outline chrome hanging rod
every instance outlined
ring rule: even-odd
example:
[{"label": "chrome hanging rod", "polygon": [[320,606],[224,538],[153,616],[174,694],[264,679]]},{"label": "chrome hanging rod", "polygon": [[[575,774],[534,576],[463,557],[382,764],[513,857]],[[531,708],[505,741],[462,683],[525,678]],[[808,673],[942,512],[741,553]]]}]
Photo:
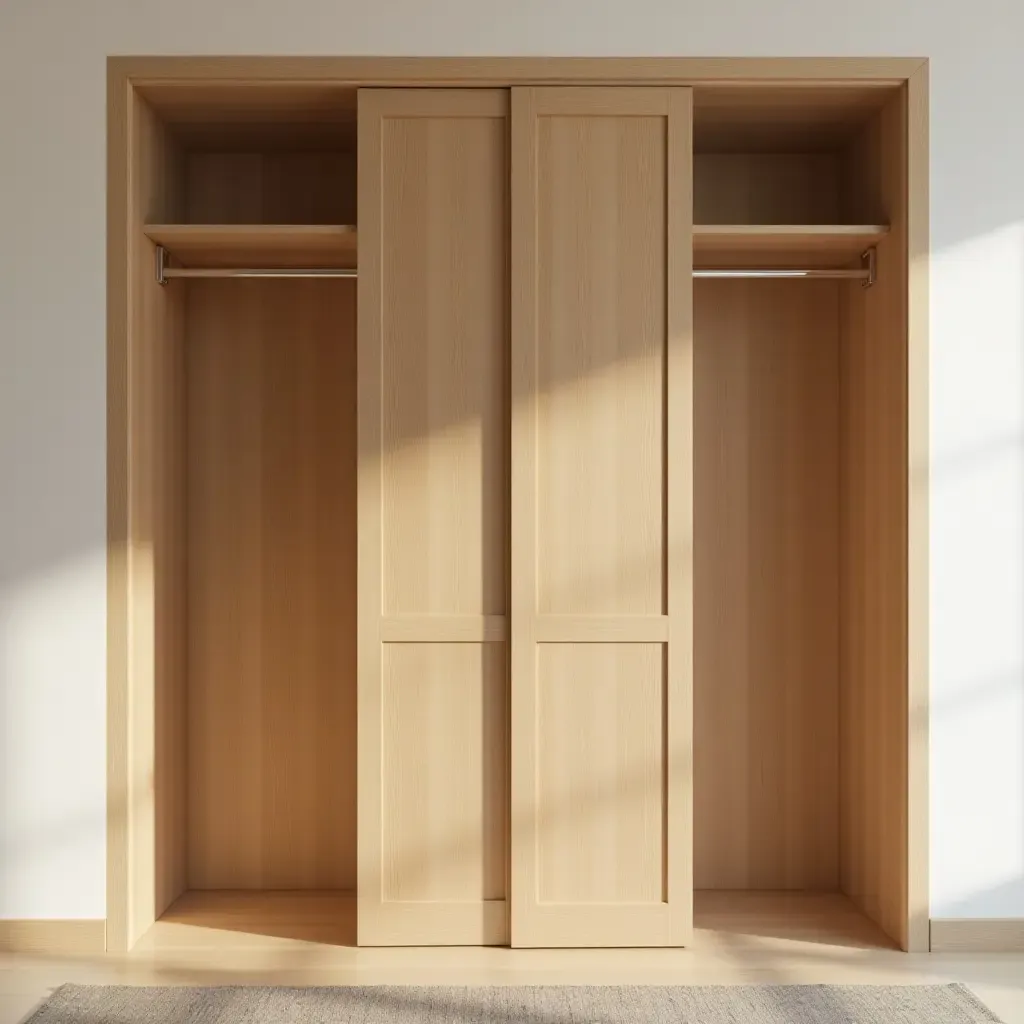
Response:
[{"label": "chrome hanging rod", "polygon": [[156,247],[156,277],[159,284],[164,285],[169,279],[176,278],[194,279],[199,278],[331,278],[355,279],[358,275],[356,268],[326,267],[235,268],[194,268],[172,267],[167,265],[167,251],[161,246]]},{"label": "chrome hanging rod", "polygon": [[[876,279],[876,254],[873,248],[862,255],[864,266],[858,269],[801,268],[697,268],[692,271],[693,279],[811,279],[860,280],[865,288],[874,284]],[[172,278],[331,278],[354,279],[359,276],[356,268],[314,268],[180,268],[167,266],[165,250],[158,245],[156,257],[157,264],[156,271],[157,281],[162,285]]]},{"label": "chrome hanging rod", "polygon": [[876,250],[872,247],[861,255],[863,267],[856,269],[802,268],[698,268],[693,270],[693,278],[772,279],[785,279],[789,278],[808,279],[860,280],[865,288],[874,284],[876,279]]},{"label": "chrome hanging rod", "polygon": [[868,280],[868,272],[864,270],[850,270],[817,268],[813,269],[782,269],[778,268],[764,269],[703,268],[693,270],[693,278],[794,278]]},{"label": "chrome hanging rod", "polygon": [[357,277],[357,270],[348,268],[287,268],[164,268],[162,283],[170,278],[346,278],[351,279]]}]

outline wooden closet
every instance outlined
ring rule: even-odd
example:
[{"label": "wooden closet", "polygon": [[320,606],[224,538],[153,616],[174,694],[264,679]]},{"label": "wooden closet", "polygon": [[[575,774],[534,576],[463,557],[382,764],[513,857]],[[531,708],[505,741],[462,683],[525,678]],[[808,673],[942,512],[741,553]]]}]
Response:
[{"label": "wooden closet", "polygon": [[[211,930],[344,945],[690,946],[730,933],[909,948],[917,943],[913,734],[910,703],[910,109],[906,84],[536,84],[522,82],[380,88],[378,81],[176,82],[168,77],[133,87],[112,109],[112,149],[130,161],[110,192],[123,200],[124,247],[113,237],[111,271],[124,267],[125,364],[112,363],[112,417],[125,416],[131,443],[112,442],[112,466],[125,468],[124,531],[130,541],[124,607],[132,765],[149,765],[150,801],[131,813],[123,865],[126,943],[206,942]],[[143,777],[127,772],[125,793],[145,793]]]}]

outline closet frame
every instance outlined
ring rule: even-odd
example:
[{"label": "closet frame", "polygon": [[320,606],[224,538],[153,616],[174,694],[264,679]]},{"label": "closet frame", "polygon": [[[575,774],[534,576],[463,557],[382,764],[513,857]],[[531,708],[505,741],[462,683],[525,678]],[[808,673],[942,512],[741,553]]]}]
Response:
[{"label": "closet frame", "polygon": [[133,380],[146,373],[148,386],[161,387],[149,351],[138,299],[138,275],[154,271],[140,256],[135,239],[142,230],[135,159],[141,127],[133,116],[136,98],[152,93],[202,95],[204,89],[297,86],[428,88],[506,88],[518,86],[717,86],[748,89],[865,86],[905,90],[907,292],[905,601],[905,821],[896,824],[905,831],[905,950],[929,949],[928,876],[928,551],[929,455],[928,220],[928,63],[917,58],[504,58],[289,57],[118,57],[108,58],[107,273],[107,950],[129,952],[159,916],[155,903],[157,860],[154,793],[156,648],[152,620],[155,584],[150,548],[151,518],[161,485],[147,457],[167,439],[151,437],[132,400]]}]

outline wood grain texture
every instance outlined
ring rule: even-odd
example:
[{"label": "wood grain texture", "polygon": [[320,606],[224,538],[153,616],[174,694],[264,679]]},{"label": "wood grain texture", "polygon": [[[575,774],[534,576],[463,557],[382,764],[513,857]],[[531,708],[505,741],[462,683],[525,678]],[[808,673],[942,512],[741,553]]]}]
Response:
[{"label": "wood grain texture", "polygon": [[929,392],[930,368],[929,309],[930,220],[929,187],[929,67],[926,61],[910,78],[906,87],[907,119],[907,231],[908,293],[907,346],[908,373],[907,412],[908,533],[907,542],[907,701],[909,710],[907,745],[907,925],[906,948],[914,953],[927,949],[930,902],[929,869],[929,738],[930,672],[929,668],[930,618],[929,552],[930,548],[930,447]]},{"label": "wood grain texture", "polygon": [[125,953],[131,944],[129,913],[133,880],[131,870],[131,808],[129,788],[133,725],[129,713],[132,682],[130,648],[133,621],[130,615],[130,519],[129,484],[131,476],[129,377],[130,350],[133,337],[131,322],[132,239],[135,227],[131,187],[133,147],[131,134],[133,99],[131,87],[117,66],[107,64],[107,218],[106,483],[106,594],[106,674],[107,696],[106,721],[106,893],[107,939],[111,952]]},{"label": "wood grain texture", "polygon": [[354,225],[205,224],[147,224],[145,235],[155,243],[163,246],[178,264],[191,268],[224,267],[357,267],[357,234]]},{"label": "wood grain texture", "polygon": [[671,618],[667,615],[625,615],[619,616],[597,615],[545,615],[538,618],[533,628],[537,643],[589,643],[642,642],[667,643],[671,638]]},{"label": "wood grain texture", "polygon": [[[690,94],[686,89],[513,89],[513,292],[512,643],[513,945],[680,945],[688,939],[692,894],[690,881],[691,517],[692,400]],[[663,630],[668,644],[651,643],[651,629]],[[612,836],[612,847],[580,839]]]},{"label": "wood grain texture", "polygon": [[901,94],[886,107],[850,150],[847,172],[848,204],[875,209],[892,225],[889,236],[878,247],[878,282],[869,290],[848,286],[843,295],[841,375],[841,663],[841,888],[902,947],[908,947],[908,744],[912,731],[927,730],[926,720],[908,707],[908,550],[908,459],[907,236],[907,119],[905,97]]},{"label": "wood grain texture", "polygon": [[695,882],[697,889],[836,889],[838,882],[838,311],[838,284],[831,281],[698,281],[695,286],[695,588],[698,595],[695,616]]},{"label": "wood grain texture", "polygon": [[664,644],[548,643],[538,646],[537,692],[538,806],[537,890],[540,903],[661,904],[665,899],[666,801],[665,784],[665,671]]},{"label": "wood grain texture", "polygon": [[664,472],[666,265],[663,251],[651,242],[666,235],[665,177],[667,136],[664,116],[583,116],[539,116],[537,122],[537,323],[537,518],[538,610],[540,614],[662,614],[665,610],[665,476]]},{"label": "wood grain texture", "polygon": [[106,948],[106,925],[104,919],[2,919],[0,923],[0,954],[14,953],[43,954],[47,956],[64,955],[96,955],[104,953]]},{"label": "wood grain texture", "polygon": [[435,640],[439,634],[443,634],[449,643],[485,643],[504,642],[508,640],[508,618],[504,615],[438,615],[420,616],[411,615],[407,616],[389,616],[381,618],[379,626],[380,639],[385,643],[428,643]]},{"label": "wood grain texture", "polygon": [[356,89],[331,82],[287,82],[271,83],[257,80],[210,83],[185,83],[166,80],[140,86],[138,92],[160,116],[177,130],[184,126],[196,124],[250,123],[262,126],[301,122],[342,124],[354,120],[356,113]]},{"label": "wood grain texture", "polygon": [[835,153],[782,154],[702,153],[694,156],[694,223],[721,224],[833,224],[841,222],[839,160]]},{"label": "wood grain texture", "polygon": [[318,151],[355,151],[356,119],[356,88],[331,82],[284,83],[240,82],[194,84],[165,81],[146,85],[139,90],[148,103],[172,129],[176,140],[186,149],[225,152]]},{"label": "wood grain texture", "polygon": [[930,950],[934,953],[1024,953],[1024,918],[1004,918],[999,919],[932,919],[930,923]]},{"label": "wood grain texture", "polygon": [[374,91],[360,94],[359,433],[359,944],[499,944],[507,942],[507,774],[502,764],[508,727],[506,645],[487,640],[507,633],[508,94],[500,91]]},{"label": "wood grain texture", "polygon": [[[842,893],[830,892],[749,890],[745,891],[698,891],[695,895],[695,951],[734,957],[742,948],[763,953],[777,942],[782,956],[779,962],[788,964],[787,958],[795,954],[800,943],[814,960],[826,950],[829,960],[841,959],[846,951],[862,959],[868,951],[895,953],[895,944]],[[763,976],[753,980],[763,984]]]},{"label": "wood grain texture", "polygon": [[224,56],[109,56],[107,67],[142,86],[189,84],[217,91],[226,84],[283,85],[293,87],[301,83],[366,86],[497,87],[516,85],[640,85],[685,86],[703,83],[746,83],[755,88],[795,82],[828,86],[857,81],[883,88],[898,85],[926,63],[925,57],[767,57],[759,58],[683,57],[312,57]]},{"label": "wood grain texture", "polygon": [[849,142],[892,95],[899,85],[880,86],[871,82],[835,82],[828,84],[818,82],[805,84],[763,84],[755,88],[741,84],[720,84],[694,89],[694,148],[696,153],[802,153],[837,151]]},{"label": "wood grain texture", "polygon": [[[368,967],[364,953],[345,948],[354,943],[356,902],[349,894],[330,892],[294,892],[186,891],[144,937],[129,962],[142,969],[138,983],[158,983],[163,970],[172,966],[200,985],[212,965],[244,984],[258,974],[261,984],[409,984],[410,976],[423,983],[494,984],[496,963],[502,979],[524,984],[628,984],[673,984],[764,983],[766,957],[802,983],[892,982],[892,972],[906,971],[903,981],[934,980],[936,959],[900,955],[891,940],[841,893],[739,891],[700,891],[694,894],[694,940],[684,959],[655,950],[591,950],[570,965],[559,951],[394,949]],[[1012,936],[1017,920],[962,923],[985,928],[986,945],[1004,929]],[[297,954],[302,966],[293,969],[288,953]],[[974,928],[960,938],[966,947]],[[970,962],[975,970],[983,962],[973,957]],[[825,974],[819,961],[827,953]]]},{"label": "wood grain texture", "polygon": [[385,118],[382,129],[382,187],[385,294],[402,298],[385,304],[381,355],[385,384],[382,401],[384,610],[388,615],[504,614],[506,610],[507,508],[506,399],[507,381],[507,118],[496,109],[471,117],[437,116],[438,105],[416,117],[410,96],[399,115]]},{"label": "wood grain texture", "polygon": [[[136,361],[134,368],[147,377],[149,391],[139,415],[151,418],[153,434],[147,439],[153,447],[135,452],[153,474],[152,481],[145,481],[145,467],[137,478],[143,487],[152,490],[152,506],[147,510],[153,524],[152,569],[155,596],[154,619],[154,703],[155,737],[153,787],[156,814],[154,844],[155,898],[154,912],[156,917],[185,889],[187,880],[187,576],[186,497],[187,490],[186,443],[186,373],[184,347],[184,297],[159,295],[160,287],[151,278],[138,284],[144,306],[139,330],[146,333],[149,343]],[[152,246],[142,245],[141,260],[149,262]],[[139,509],[145,509],[147,503],[140,494]]]},{"label": "wood grain texture", "polygon": [[820,225],[798,224],[763,225],[694,224],[694,262],[697,267],[737,268],[778,266],[842,268],[848,266],[859,267],[861,255],[870,247],[878,244],[889,233],[886,225],[850,225],[840,224]]},{"label": "wood grain texture", "polygon": [[[172,123],[174,136],[186,151],[224,154],[259,154],[266,156],[276,153],[301,154],[355,154],[357,133],[354,111],[341,111],[319,122],[312,117],[295,120],[239,120],[203,121],[199,119]],[[349,88],[353,97],[357,90]]]},{"label": "wood grain texture", "polygon": [[345,281],[200,281],[169,285],[188,289],[189,781],[189,886],[196,889],[347,889],[355,886],[355,337],[355,285]]},{"label": "wood grain texture", "polygon": [[197,950],[204,958],[226,949],[265,949],[300,943],[315,943],[322,946],[353,947],[356,939],[356,901],[353,893],[330,890],[278,891],[227,890],[192,890],[183,893],[147,934],[139,946],[139,952],[147,954],[157,950]]},{"label": "wood grain texture", "polygon": [[384,850],[384,900],[391,902],[477,902],[505,899],[507,850],[507,649],[503,643],[403,643],[386,644],[384,652],[383,820]]},{"label": "wood grain texture", "polygon": [[135,345],[122,377],[113,384],[126,387],[123,409],[128,437],[124,477],[117,478],[114,502],[119,522],[110,526],[121,534],[126,568],[127,650],[127,699],[119,708],[135,741],[126,748],[112,810],[127,826],[127,900],[114,910],[113,944],[115,949],[128,947],[185,887],[184,827],[186,808],[184,745],[185,698],[184,378],[181,295],[167,295],[152,276],[153,246],[141,234],[141,224],[150,217],[174,217],[180,208],[179,156],[171,138],[147,106],[136,97],[128,97],[130,170],[127,251],[131,284],[128,290],[127,329]]},{"label": "wood grain texture", "polygon": [[356,168],[354,152],[305,152],[268,150],[263,152],[189,152],[185,159],[185,221],[200,224],[353,224],[356,218]]},{"label": "wood grain texture", "polygon": [[[140,268],[153,260],[153,247],[136,235],[133,246],[136,283],[133,292],[133,333],[143,341],[130,365],[135,472],[131,485],[133,586],[130,598],[139,622],[132,656],[138,675],[132,714],[154,722],[151,747],[146,741],[136,746],[136,799],[152,804],[153,822],[136,816],[136,868],[140,887],[133,905],[134,931],[138,936],[186,886],[186,807],[187,799],[185,718],[187,697],[185,539],[185,379],[182,296],[167,296],[151,276],[139,281]],[[180,207],[180,155],[165,128],[147,107],[136,98],[137,137],[135,186],[140,220],[158,213],[171,217]]]}]

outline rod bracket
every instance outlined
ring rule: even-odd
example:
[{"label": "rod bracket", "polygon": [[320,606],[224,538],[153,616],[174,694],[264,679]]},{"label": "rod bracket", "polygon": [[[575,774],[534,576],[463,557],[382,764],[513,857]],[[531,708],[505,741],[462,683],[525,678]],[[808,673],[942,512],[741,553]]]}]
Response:
[{"label": "rod bracket", "polygon": [[167,253],[165,249],[162,245],[157,245],[155,254],[156,274],[157,283],[162,286],[167,285],[167,278],[165,274]]},{"label": "rod bracket", "polygon": [[867,273],[862,283],[862,287],[866,289],[875,284],[877,277],[877,251],[876,247],[872,247],[863,252],[861,258],[862,264]]}]

